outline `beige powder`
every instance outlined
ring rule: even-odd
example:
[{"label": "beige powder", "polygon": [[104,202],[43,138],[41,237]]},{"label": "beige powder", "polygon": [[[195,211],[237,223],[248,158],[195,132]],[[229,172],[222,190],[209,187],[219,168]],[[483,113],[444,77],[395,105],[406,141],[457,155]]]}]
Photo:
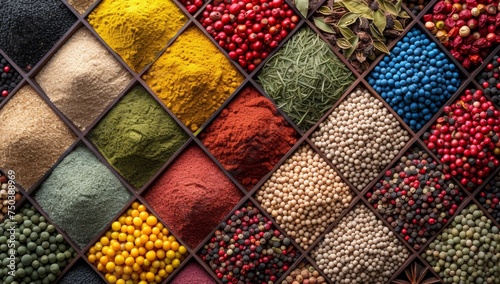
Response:
[{"label": "beige powder", "polygon": [[28,85],[21,88],[12,98],[0,111],[0,128],[3,132],[0,136],[0,168],[7,170],[14,170],[16,174],[15,181],[27,190],[49,170],[67,148],[72,144],[76,137],[72,132],[58,117],[40,96]]},{"label": "beige powder", "polygon": [[83,27],[76,32],[49,61],[36,77],[37,81],[53,103],[79,128],[84,129],[90,125],[97,117],[119,94],[126,86],[132,77],[101,43],[92,35],[90,31]]},{"label": "beige powder", "polygon": [[90,6],[96,2],[96,0],[68,0],[68,3],[72,6],[81,14],[83,14]]}]

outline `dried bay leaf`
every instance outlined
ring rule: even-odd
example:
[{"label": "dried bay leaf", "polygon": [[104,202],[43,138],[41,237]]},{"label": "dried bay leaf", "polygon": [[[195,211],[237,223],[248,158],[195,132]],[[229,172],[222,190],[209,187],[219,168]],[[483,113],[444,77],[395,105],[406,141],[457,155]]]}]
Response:
[{"label": "dried bay leaf", "polygon": [[374,47],[378,50],[384,53],[389,54],[390,54],[390,53],[388,49],[384,43],[379,41],[374,41],[373,44]]},{"label": "dried bay leaf", "polygon": [[408,19],[406,18],[410,18],[410,17],[407,12],[403,10],[402,12],[401,10],[397,16],[403,18]]},{"label": "dried bay leaf", "polygon": [[348,39],[349,43],[353,46],[352,47],[346,50],[345,49],[345,54],[344,54],[347,59],[349,59],[352,55],[356,49],[359,41],[359,37],[357,36],[355,36]]},{"label": "dried bay leaf", "polygon": [[309,0],[295,0],[295,3],[297,8],[301,14],[305,17],[307,17],[309,2]]},{"label": "dried bay leaf", "polygon": [[338,40],[337,38],[337,46],[339,46],[339,48],[344,49],[348,49],[353,47],[352,45],[347,39],[343,38],[339,38]]},{"label": "dried bay leaf", "polygon": [[327,6],[323,6],[321,7],[316,11],[319,13],[323,15],[328,16],[333,14],[333,11]]},{"label": "dried bay leaf", "polygon": [[335,32],[332,27],[327,24],[324,22],[324,18],[318,17],[314,17],[313,20],[315,25],[321,30],[328,33],[335,33]]},{"label": "dried bay leaf", "polygon": [[355,23],[357,19],[362,15],[358,14],[357,14],[350,12],[347,13],[342,16],[342,17],[339,21],[338,26],[341,27],[345,28],[350,25]]},{"label": "dried bay leaf", "polygon": [[404,29],[402,25],[398,20],[394,20],[394,24],[393,29],[394,29],[398,31],[404,31]]},{"label": "dried bay leaf", "polygon": [[355,34],[348,28],[339,27],[339,30],[342,35],[346,38],[350,38],[355,36]]},{"label": "dried bay leaf", "polygon": [[371,10],[367,4],[363,1],[353,0],[345,0],[341,1],[349,11],[358,14],[371,14],[372,11]]},{"label": "dried bay leaf", "polygon": [[386,27],[386,18],[384,14],[381,10],[378,10],[374,12],[374,23],[381,35]]}]

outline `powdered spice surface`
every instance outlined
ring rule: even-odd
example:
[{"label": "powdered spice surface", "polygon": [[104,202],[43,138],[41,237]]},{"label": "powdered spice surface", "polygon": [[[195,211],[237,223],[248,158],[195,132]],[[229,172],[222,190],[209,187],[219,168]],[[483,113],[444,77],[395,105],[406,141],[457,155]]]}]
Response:
[{"label": "powdered spice surface", "polygon": [[231,181],[209,157],[197,146],[191,146],[181,154],[166,171],[153,185],[150,190],[146,192],[145,198],[159,215],[178,237],[190,246],[194,248],[215,228],[234,207],[240,199],[242,194]]},{"label": "powdered spice surface", "polygon": [[227,170],[249,190],[265,175],[269,172],[297,141],[297,133],[279,113],[271,101],[263,96],[252,87],[247,87],[227,106],[207,129],[199,135],[205,145]]}]

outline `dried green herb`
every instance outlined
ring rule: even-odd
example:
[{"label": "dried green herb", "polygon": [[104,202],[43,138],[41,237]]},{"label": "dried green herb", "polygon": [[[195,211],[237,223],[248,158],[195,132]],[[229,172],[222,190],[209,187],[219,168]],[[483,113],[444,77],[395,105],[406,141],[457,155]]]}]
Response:
[{"label": "dried green herb", "polygon": [[389,53],[387,46],[388,39],[392,39],[398,37],[404,29],[409,16],[401,7],[402,0],[349,0],[333,1],[331,0],[317,10],[313,19],[316,26],[325,33],[326,38],[334,45],[343,51],[344,56],[360,74],[369,67],[370,62],[382,53]]},{"label": "dried green herb", "polygon": [[264,89],[268,95],[274,99],[278,107],[286,113],[298,126],[301,130],[306,131],[319,120],[328,109],[338,100],[345,90],[355,79],[349,70],[335,54],[331,51],[326,43],[307,26],[296,33],[266,64],[257,76],[257,81]]}]

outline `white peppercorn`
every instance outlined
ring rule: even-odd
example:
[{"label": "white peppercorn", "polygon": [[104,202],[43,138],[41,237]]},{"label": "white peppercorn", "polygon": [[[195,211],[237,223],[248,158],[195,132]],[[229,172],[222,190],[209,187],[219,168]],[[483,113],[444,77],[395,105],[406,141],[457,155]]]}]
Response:
[{"label": "white peppercorn", "polygon": [[363,204],[358,204],[355,208],[346,214],[335,228],[330,233],[326,234],[324,240],[312,251],[312,255],[319,267],[330,279],[336,283],[350,283],[354,284],[359,283],[367,284],[372,283],[386,283],[391,276],[408,257],[410,252],[407,249],[383,223]]},{"label": "white peppercorn", "polygon": [[284,231],[306,250],[320,235],[341,213],[351,202],[352,196],[349,188],[336,173],[308,144],[302,146],[289,158],[273,174],[256,193],[256,199],[262,206],[276,221]]},{"label": "white peppercorn", "polygon": [[362,190],[371,180],[375,178],[382,169],[394,159],[409,139],[409,134],[382,103],[365,90],[358,89],[352,93],[319,125],[319,129],[311,135],[311,139],[326,155],[340,171],[358,190]]}]

